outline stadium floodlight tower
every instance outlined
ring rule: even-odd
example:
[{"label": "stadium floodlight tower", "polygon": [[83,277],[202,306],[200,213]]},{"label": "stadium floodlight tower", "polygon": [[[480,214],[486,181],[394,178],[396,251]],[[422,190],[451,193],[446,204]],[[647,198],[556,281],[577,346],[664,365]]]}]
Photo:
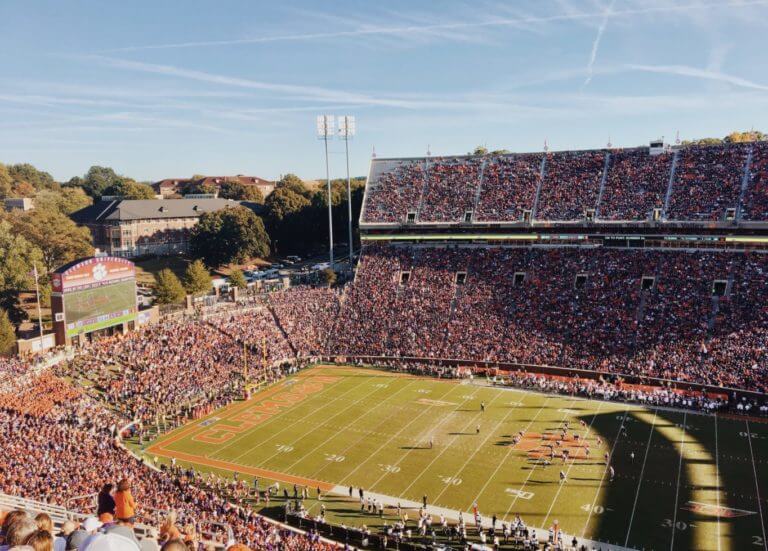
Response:
[{"label": "stadium floodlight tower", "polygon": [[352,216],[351,179],[350,177],[349,154],[349,140],[356,134],[356,124],[355,117],[346,115],[338,117],[338,129],[340,138],[344,140],[345,144],[346,162],[347,188],[348,210],[348,231],[349,253],[349,260],[350,270],[352,267],[353,243]]},{"label": "stadium floodlight tower", "polygon": [[324,141],[325,151],[326,172],[328,203],[329,231],[329,258],[330,268],[334,270],[333,230],[332,213],[332,202],[331,187],[329,167],[328,144],[328,140],[333,137],[334,131],[334,115],[321,115],[317,117],[317,132],[318,138]]}]

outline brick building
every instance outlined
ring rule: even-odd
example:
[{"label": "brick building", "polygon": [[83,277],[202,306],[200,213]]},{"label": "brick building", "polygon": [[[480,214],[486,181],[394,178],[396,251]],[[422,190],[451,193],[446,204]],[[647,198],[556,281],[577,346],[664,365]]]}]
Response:
[{"label": "brick building", "polygon": [[164,198],[176,195],[183,195],[187,193],[187,189],[194,184],[201,185],[209,185],[217,189],[226,181],[234,181],[240,183],[245,186],[253,186],[257,187],[265,198],[275,189],[275,183],[258,177],[241,175],[235,176],[208,176],[201,178],[194,179],[190,178],[172,179],[165,179],[153,184],[155,191]]},{"label": "brick building", "polygon": [[174,255],[188,252],[190,231],[197,223],[198,219],[203,213],[216,211],[241,205],[250,208],[258,214],[262,213],[263,205],[215,198],[211,199],[148,200],[117,200],[97,202],[72,214],[71,218],[77,223],[88,228],[92,233],[95,247],[110,255],[130,258],[145,255]]}]

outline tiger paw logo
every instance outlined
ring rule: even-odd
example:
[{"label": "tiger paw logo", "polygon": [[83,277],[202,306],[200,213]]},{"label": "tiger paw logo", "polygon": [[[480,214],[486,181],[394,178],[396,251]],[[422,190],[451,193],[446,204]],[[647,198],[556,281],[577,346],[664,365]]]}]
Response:
[{"label": "tiger paw logo", "polygon": [[107,270],[104,264],[97,264],[92,271],[92,276],[95,281],[100,281],[107,277]]}]

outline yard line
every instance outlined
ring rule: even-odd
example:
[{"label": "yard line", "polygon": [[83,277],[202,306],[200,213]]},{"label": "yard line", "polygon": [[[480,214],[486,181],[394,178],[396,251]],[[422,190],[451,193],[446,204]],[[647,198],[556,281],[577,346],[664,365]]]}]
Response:
[{"label": "yard line", "polygon": [[679,452],[679,463],[677,481],[676,492],[673,515],[672,527],[672,535],[670,547],[671,551],[674,547],[674,542],[676,530],[676,522],[678,507],[679,491],[680,485],[681,471],[684,452],[685,444],[685,436],[687,427],[686,423],[687,419],[687,412],[685,412],[683,420],[683,429],[681,439],[681,446]]},{"label": "yard line", "polygon": [[[449,449],[453,442],[460,436],[457,434],[450,439],[450,443],[444,446],[441,450],[430,462],[426,467],[424,467],[418,475],[412,478],[410,484],[405,489],[400,492],[401,496],[406,497],[408,491],[423,475],[428,473],[431,466],[436,461]],[[461,431],[462,433],[476,421],[477,417],[482,415],[482,412],[477,412],[467,424],[462,427]],[[405,459],[412,450],[408,450],[408,452],[400,458],[396,464],[398,464]],[[489,401],[488,406],[490,406],[496,398],[502,394],[498,394]],[[438,426],[442,425],[450,416],[447,416]],[[377,483],[388,473],[384,473],[376,483]],[[433,503],[437,503],[437,498],[434,498]],[[375,484],[370,487],[374,488]]]},{"label": "yard line", "polygon": [[628,547],[628,542],[635,514],[637,504],[641,487],[643,481],[644,471],[650,447],[651,440],[654,433],[655,423],[658,413],[658,409],[655,409],[653,418],[642,465],[632,511],[625,541],[624,547]]},{"label": "yard line", "polygon": [[607,472],[611,463],[613,462],[613,456],[623,428],[626,421],[627,414],[629,410],[626,407],[624,413],[619,429],[619,431],[614,440],[609,457],[609,462],[605,468],[596,492],[583,529],[581,537],[584,538],[597,500]]},{"label": "yard line", "polygon": [[[368,459],[362,461],[338,483],[338,486],[344,486],[346,481],[365,464],[372,458],[376,457],[377,454],[409,426],[428,412],[434,407],[434,405],[424,408],[422,412],[413,417],[410,421],[403,426],[390,438],[369,455]],[[441,399],[446,397],[452,391],[459,388],[463,385],[455,384],[457,385],[447,385],[449,391],[440,396]]]},{"label": "yard line", "polygon": [[[251,433],[251,429],[245,431],[241,434],[230,441],[224,446],[218,449],[211,455],[214,456],[218,455]],[[338,382],[334,383],[328,387],[318,392],[311,398],[302,402],[302,405],[306,405],[308,402],[316,397],[320,397],[324,392],[333,388],[341,384],[346,379],[342,376]],[[275,414],[265,421],[254,426],[254,429],[257,425],[261,429],[276,421],[282,415]],[[321,409],[331,404],[357,388],[358,385],[345,392],[340,396],[327,402],[327,403],[320,406]],[[308,415],[301,418],[298,422],[303,420],[310,415],[314,414],[316,410],[312,410]],[[245,408],[237,413],[241,413],[248,410],[250,408]],[[273,436],[276,436],[282,432],[282,430],[277,433]]]},{"label": "yard line", "polygon": [[716,491],[718,513],[717,518],[717,545],[718,551],[721,549],[721,532],[720,517],[719,513],[720,509],[720,493],[721,489],[719,465],[718,431],[717,418],[717,412],[714,416],[715,438],[715,449],[716,477],[717,493]]},{"label": "yard line", "polygon": [[[502,521],[505,522],[507,517],[519,498],[520,494],[521,493],[517,493],[505,513]],[[534,464],[520,489],[520,492],[524,490],[528,482],[538,466],[538,463]],[[561,419],[560,424],[564,421],[568,414],[566,411]],[[572,397],[569,405],[577,401],[576,397]],[[536,418],[543,408],[543,403],[542,406],[537,413]],[[561,408],[568,410],[567,406],[566,408]]]},{"label": "yard line", "polygon": [[[509,410],[500,421],[496,423],[494,427],[477,447],[476,446],[473,452],[466,460],[453,477],[455,478],[459,476],[481,448],[502,424],[504,423],[515,408],[510,408]],[[444,487],[433,500],[434,503],[437,503],[439,499],[450,486],[446,484]],[[500,391],[489,403],[489,406],[497,397],[503,395]],[[482,412],[473,417],[473,422],[477,417],[482,415]]]},{"label": "yard line", "polygon": [[[556,502],[562,489],[565,483],[560,481],[558,489],[553,499],[546,516],[542,524],[542,528],[546,529],[547,522],[550,516]],[[593,414],[592,419],[587,429],[585,436],[585,441],[587,436],[591,430],[594,423],[604,404],[604,402],[600,401],[597,411]],[[575,461],[572,461],[565,473],[566,479],[571,469],[575,463]]]},{"label": "yard line", "polygon": [[763,537],[763,543],[764,549],[768,549],[768,539],[766,538],[765,521],[763,515],[760,492],[754,457],[751,434],[750,428],[748,420],[745,420],[746,424],[750,452],[755,480],[756,489],[758,505],[760,516],[761,526]]},{"label": "yard line", "polygon": [[[473,504],[478,502],[484,491],[503,465],[505,464],[514,448],[514,446],[510,445],[506,454],[503,460],[499,462],[496,468],[489,478],[488,477],[485,483],[473,500],[464,510],[469,510]],[[543,410],[550,399],[553,395],[548,395],[544,402],[541,405],[535,416],[528,424],[523,431],[524,433],[528,431],[538,417],[539,413]]]},{"label": "yard line", "polygon": [[[369,413],[386,404],[399,393],[405,390],[411,385],[415,383],[418,379],[414,379],[407,382],[405,385],[385,399],[376,404],[369,412]],[[360,437],[352,443],[345,447],[340,453],[342,455],[355,445],[372,434],[379,426],[388,420],[386,417],[382,422],[376,423],[373,428],[367,431]],[[317,450],[328,442],[328,440],[321,445],[311,451],[288,467],[288,470],[311,454],[317,452]],[[318,475],[317,474],[323,471],[329,464],[325,463],[309,477],[314,478]],[[346,429],[346,428],[358,421],[358,419],[352,419],[348,425],[343,430],[339,431],[341,435]]]},{"label": "yard line", "polygon": [[[334,419],[340,415],[382,389],[383,388],[373,387],[372,391],[355,400],[332,415],[324,422],[318,425],[313,425],[309,430],[305,432],[299,437],[293,439],[289,445],[293,446],[311,433],[328,424]],[[266,465],[269,461],[281,453],[279,450],[268,457],[260,461],[261,465]],[[301,421],[301,420],[288,426],[269,439],[262,441],[261,443],[267,442],[271,440],[279,434],[291,428]],[[253,451],[253,448],[247,450],[242,454],[233,460],[233,462]],[[305,416],[302,420],[312,415],[316,415],[318,410],[316,410]],[[353,419],[348,425],[356,421],[358,419]]]}]

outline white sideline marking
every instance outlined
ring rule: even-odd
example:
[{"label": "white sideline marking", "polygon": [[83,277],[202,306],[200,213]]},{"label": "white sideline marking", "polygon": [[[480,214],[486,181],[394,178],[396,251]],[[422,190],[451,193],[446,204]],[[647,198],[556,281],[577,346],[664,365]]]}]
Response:
[{"label": "white sideline marking", "polygon": [[637,504],[642,483],[644,479],[644,471],[647,460],[651,440],[654,433],[655,423],[658,411],[655,409],[644,457],[637,488],[632,511],[625,541],[625,547],[627,546],[635,514]]},{"label": "white sideline marking", "polygon": [[[395,508],[400,505],[402,509],[417,510],[424,507],[422,502],[397,498],[383,494],[365,491],[364,497],[369,497],[381,503],[386,507]],[[458,522],[459,514],[458,510],[428,504],[425,511],[434,517],[443,516],[449,521]],[[582,538],[579,543],[591,548],[604,548],[613,551],[637,551],[617,544],[606,545],[605,543]],[[328,493],[348,497],[348,486],[337,485]],[[540,543],[546,542],[548,536],[547,529],[539,527],[536,529]],[[489,529],[492,524],[492,518],[482,517],[482,525]],[[465,524],[469,526],[474,525],[471,514],[469,518],[465,518]],[[574,535],[563,533],[563,540],[568,542]],[[354,493],[353,499],[357,499],[357,493]],[[502,521],[497,520],[497,525]]]},{"label": "white sideline marking", "polygon": [[682,436],[681,437],[681,443],[679,463],[677,480],[675,501],[674,508],[672,526],[672,535],[670,547],[671,551],[674,547],[675,534],[676,530],[678,505],[680,482],[682,462],[684,453],[685,443],[686,426],[687,414],[684,413]]}]

